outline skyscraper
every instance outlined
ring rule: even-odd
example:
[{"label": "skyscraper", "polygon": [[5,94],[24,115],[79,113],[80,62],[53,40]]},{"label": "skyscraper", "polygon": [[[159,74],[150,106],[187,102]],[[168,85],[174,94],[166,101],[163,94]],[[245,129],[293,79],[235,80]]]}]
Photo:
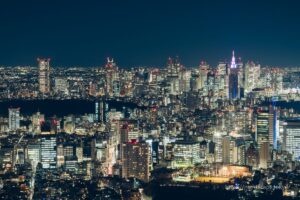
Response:
[{"label": "skyscraper", "polygon": [[174,158],[172,163],[172,167],[175,168],[190,167],[197,163],[200,163],[200,145],[198,142],[190,141],[176,141],[176,142],[174,146]]},{"label": "skyscraper", "polygon": [[248,62],[245,66],[245,92],[246,94],[250,92],[258,86],[260,74],[260,64],[256,64],[253,62]]},{"label": "skyscraper", "polygon": [[109,97],[113,96],[114,88],[114,82],[119,80],[118,68],[112,57],[112,59],[108,58],[107,57],[107,62],[105,66],[105,81],[106,93]]},{"label": "skyscraper", "polygon": [[39,69],[39,91],[44,94],[49,93],[50,91],[50,59],[39,59],[38,57]]},{"label": "skyscraper", "polygon": [[264,143],[263,141],[259,150],[259,167],[264,169],[268,168],[268,163],[270,160],[269,143],[270,142],[266,141]]},{"label": "skyscraper", "polygon": [[238,75],[238,70],[237,66],[235,62],[235,58],[234,51],[233,52],[232,59],[230,68],[229,81],[229,99],[234,99],[239,98],[239,92]]},{"label": "skyscraper", "polygon": [[201,62],[199,69],[200,86],[200,89],[204,87],[205,87],[207,80],[207,76],[209,72],[209,66],[210,65],[206,64],[206,62]]},{"label": "skyscraper", "polygon": [[257,111],[256,129],[256,140],[259,148],[261,147],[262,143],[270,141],[269,140],[269,113],[267,109],[263,108],[262,108]]},{"label": "skyscraper", "polygon": [[233,155],[234,141],[232,140],[230,136],[226,136],[222,138],[222,160],[224,164],[228,164],[232,163],[233,159]]},{"label": "skyscraper", "polygon": [[123,148],[122,165],[122,175],[125,179],[126,178],[134,177],[144,181],[147,182],[149,181],[150,173],[150,148],[148,144],[143,142],[139,142],[133,141],[134,142],[123,143],[122,148]]},{"label": "skyscraper", "polygon": [[267,141],[272,149],[277,149],[277,130],[278,132],[277,123],[278,125],[277,118],[277,112],[274,107],[270,105],[269,108],[265,107],[258,109],[257,113],[256,130],[256,138],[258,145],[259,149],[262,143]]},{"label": "skyscraper", "polygon": [[30,161],[32,165],[34,170],[35,170],[36,165],[40,162],[40,144],[38,139],[37,141],[34,141],[37,143],[28,144],[27,149],[27,159]]},{"label": "skyscraper", "polygon": [[57,156],[56,147],[56,137],[54,136],[45,136],[41,138],[41,159],[42,167],[45,169],[55,169],[56,167],[56,154]]},{"label": "skyscraper", "polygon": [[291,120],[287,120],[284,125],[283,140],[283,149],[292,154],[294,159],[296,160],[300,160],[300,120],[298,119],[289,119]]},{"label": "skyscraper", "polygon": [[20,128],[20,108],[9,108],[9,129],[13,131],[14,131]]},{"label": "skyscraper", "polygon": [[59,77],[55,78],[55,86],[54,91],[57,93],[68,95],[69,93],[69,84],[67,79],[62,77]]},{"label": "skyscraper", "polygon": [[269,143],[272,147],[273,149],[277,149],[277,140],[278,130],[277,126],[278,124],[277,115],[277,111],[275,106],[274,105],[270,105],[269,108]]}]

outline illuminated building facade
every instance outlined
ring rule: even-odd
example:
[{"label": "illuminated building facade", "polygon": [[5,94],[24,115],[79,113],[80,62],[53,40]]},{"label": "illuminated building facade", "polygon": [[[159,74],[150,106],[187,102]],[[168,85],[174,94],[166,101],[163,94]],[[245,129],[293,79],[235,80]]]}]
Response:
[{"label": "illuminated building facade", "polygon": [[41,148],[39,143],[35,144],[28,144],[27,149],[27,158],[32,164],[35,169],[36,166],[40,161],[41,160],[40,149]]},{"label": "illuminated building facade", "polygon": [[283,149],[287,151],[292,154],[293,158],[296,160],[300,160],[300,120],[298,119],[290,119],[292,120],[288,120],[284,123],[283,142]]},{"label": "illuminated building facade", "polygon": [[50,59],[39,59],[38,57],[39,69],[39,90],[42,94],[46,94],[50,92]]},{"label": "illuminated building facade", "polygon": [[260,65],[253,62],[247,62],[245,66],[245,93],[247,94],[257,87],[259,82],[260,72]]},{"label": "illuminated building facade", "polygon": [[20,108],[9,108],[9,129],[13,131],[14,131],[20,128]]},{"label": "illuminated building facade", "polygon": [[235,61],[234,50],[233,52],[231,64],[229,78],[229,88],[228,86],[229,92],[229,99],[234,99],[239,98],[239,87],[238,78],[238,69],[236,64]]},{"label": "illuminated building facade", "polygon": [[172,167],[175,168],[181,168],[195,166],[193,165],[200,162],[200,145],[198,142],[186,141],[176,141],[175,145],[174,146],[174,158],[172,162]]},{"label": "illuminated building facade", "polygon": [[148,144],[143,142],[139,142],[133,141],[132,142],[124,143],[122,146],[123,149],[122,154],[122,177],[127,178],[134,177],[144,181],[147,182],[149,181],[150,173],[150,166],[151,162],[150,157],[150,148]]},{"label": "illuminated building facade", "polygon": [[56,167],[56,154],[57,156],[56,147],[56,137],[54,136],[47,136],[41,138],[41,159],[42,167],[45,169],[55,169]]},{"label": "illuminated building facade", "polygon": [[269,113],[267,109],[263,108],[257,111],[256,128],[256,140],[258,144],[258,148],[260,148],[262,143],[270,141],[269,140]]}]

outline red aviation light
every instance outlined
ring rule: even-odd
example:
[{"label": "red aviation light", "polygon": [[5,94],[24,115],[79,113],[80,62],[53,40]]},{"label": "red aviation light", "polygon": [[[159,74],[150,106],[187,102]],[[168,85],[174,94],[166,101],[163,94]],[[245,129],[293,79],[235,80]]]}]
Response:
[{"label": "red aviation light", "polygon": [[130,144],[134,144],[132,145],[138,144],[138,143],[137,139],[130,139],[132,140],[128,143]]}]

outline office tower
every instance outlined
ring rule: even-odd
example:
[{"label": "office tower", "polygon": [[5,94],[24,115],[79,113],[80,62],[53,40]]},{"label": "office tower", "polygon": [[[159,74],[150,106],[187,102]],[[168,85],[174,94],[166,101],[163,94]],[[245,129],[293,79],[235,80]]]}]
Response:
[{"label": "office tower", "polygon": [[108,58],[107,57],[107,62],[105,66],[105,77],[106,95],[109,95],[107,96],[112,97],[114,93],[113,92],[114,86],[114,82],[119,80],[118,68],[112,57],[112,59]]},{"label": "office tower", "polygon": [[167,66],[167,73],[168,77],[177,77],[178,79],[179,74],[183,68],[184,67],[180,64],[179,59],[177,56],[176,59],[173,59],[169,57],[168,59]]},{"label": "office tower", "polygon": [[180,73],[180,91],[183,92],[189,92],[191,90],[191,86],[190,82],[191,78],[191,71],[189,70],[182,70]]},{"label": "office tower", "polygon": [[9,108],[9,129],[13,131],[14,131],[20,128],[20,108]]},{"label": "office tower", "polygon": [[242,142],[238,140],[235,143],[234,151],[233,156],[233,163],[235,164],[242,165],[246,165],[246,144],[245,146],[244,141]]},{"label": "office tower", "polygon": [[231,138],[230,136],[227,136],[222,138],[222,162],[225,164],[229,164],[233,163],[233,149],[235,145],[235,143]]},{"label": "office tower", "polygon": [[253,62],[247,62],[245,66],[245,94],[247,94],[257,87],[259,82],[260,74],[260,65]]},{"label": "office tower", "polygon": [[216,87],[218,89],[216,86],[216,72],[214,71],[209,71],[207,75],[207,80],[205,86],[207,96],[208,94],[209,96],[209,92],[211,92],[215,91]]},{"label": "office tower", "polygon": [[46,94],[50,92],[50,59],[39,59],[38,57],[39,69],[39,91],[44,94]]},{"label": "office tower", "polygon": [[268,108],[267,107],[263,107],[257,110],[256,130],[256,140],[258,144],[258,148],[260,148],[262,143],[267,141],[272,149],[277,149],[278,125],[277,112],[274,106],[270,105],[268,110]]},{"label": "office tower", "polygon": [[180,85],[179,72],[180,74],[183,68],[181,64],[180,63],[178,58],[175,59],[169,58],[167,64],[167,78],[169,86],[169,93],[173,95],[178,95],[180,92]]},{"label": "office tower", "polygon": [[45,136],[41,138],[41,163],[43,168],[46,169],[55,169],[56,167],[56,137],[52,136]]},{"label": "office tower", "polygon": [[37,165],[41,160],[41,156],[40,152],[41,148],[39,141],[37,141],[37,144],[28,144],[27,149],[27,158],[31,163],[33,167],[34,171]]},{"label": "office tower", "polygon": [[235,61],[234,50],[233,52],[231,64],[229,78],[229,88],[228,86],[229,92],[229,99],[235,99],[239,98],[239,91],[238,74],[238,69],[236,64]]},{"label": "office tower", "polygon": [[292,154],[294,160],[300,160],[300,120],[298,119],[289,119],[284,123],[283,142],[283,150],[284,150]]},{"label": "office tower", "polygon": [[229,96],[229,91],[228,87],[229,81],[229,73],[228,64],[222,62],[218,64],[217,69],[217,77],[219,85],[219,95],[224,98],[228,98]]},{"label": "office tower", "polygon": [[76,149],[76,156],[78,160],[79,163],[83,161],[83,148],[79,146],[77,146]]},{"label": "office tower", "polygon": [[64,152],[64,148],[62,144],[58,144],[60,145],[57,145],[57,151],[56,149],[57,154],[57,158],[56,163],[57,161],[57,167],[60,167],[64,165],[65,161]]},{"label": "office tower", "polygon": [[252,166],[253,168],[257,168],[259,163],[259,153],[253,144],[250,144],[250,145],[246,151],[246,165]]},{"label": "office tower", "polygon": [[55,80],[55,84],[54,91],[59,94],[61,94],[68,95],[69,93],[69,84],[67,79],[63,77],[56,77]]},{"label": "office tower", "polygon": [[201,89],[201,83],[200,76],[197,74],[192,74],[191,77],[190,86],[192,91],[197,91]]},{"label": "office tower", "polygon": [[279,133],[277,132],[279,131],[278,128],[279,123],[277,117],[277,111],[275,106],[274,105],[270,105],[269,108],[269,144],[271,145],[272,149],[277,149],[277,141]]},{"label": "office tower", "polygon": [[282,69],[278,68],[265,68],[262,70],[261,77],[261,87],[266,88],[268,88],[269,95],[278,95],[282,92],[283,86],[283,76],[284,72]]},{"label": "office tower", "polygon": [[209,72],[210,69],[208,64],[206,62],[202,61],[199,67],[199,71],[200,85],[200,89],[205,87],[207,82],[207,76]]},{"label": "office tower", "polygon": [[33,114],[31,120],[32,118],[32,128],[34,133],[36,134],[40,134],[41,132],[41,122],[42,124],[45,120],[45,119],[44,115],[39,112],[36,112],[38,113]]},{"label": "office tower", "polygon": [[112,88],[113,92],[113,96],[115,97],[119,97],[120,95],[121,89],[121,85],[120,81],[116,80],[114,80],[113,83],[113,90]]},{"label": "office tower", "polygon": [[261,147],[262,143],[270,141],[269,140],[269,129],[270,125],[269,124],[270,120],[269,117],[269,113],[267,109],[268,108],[261,108],[257,110],[256,125],[256,140],[259,148]]},{"label": "office tower", "polygon": [[149,181],[150,173],[150,148],[148,144],[143,142],[139,142],[134,141],[122,144],[123,151],[122,160],[122,177],[124,178],[128,178],[133,177],[144,181],[147,182]]},{"label": "office tower", "polygon": [[99,112],[100,114],[99,102],[96,101],[95,104],[95,121],[98,122],[99,122]]},{"label": "office tower", "polygon": [[264,169],[268,168],[268,163],[270,160],[270,156],[269,143],[268,141],[264,141],[263,143],[262,141],[259,151],[259,168],[263,168]]},{"label": "office tower", "polygon": [[225,135],[219,132],[215,132],[217,133],[214,133],[213,137],[213,141],[215,145],[214,146],[214,152],[215,162],[222,162],[223,160],[223,152],[222,143],[222,139],[224,136]]},{"label": "office tower", "polygon": [[174,146],[174,155],[172,163],[172,167],[175,168],[193,167],[195,164],[200,162],[200,145],[198,142],[188,141],[176,141],[175,145]]},{"label": "office tower", "polygon": [[238,72],[237,71],[238,77],[238,98],[243,98],[244,96],[245,80],[245,76],[244,71],[245,73],[243,62],[242,63],[241,58],[238,58],[236,63],[236,67]]},{"label": "office tower", "polygon": [[[139,131],[136,127],[135,129],[135,124],[130,121],[125,120],[123,121],[124,120],[120,121],[119,136],[118,140],[119,142],[120,147],[122,147],[122,144],[132,141],[132,140],[137,141],[139,136]],[[120,148],[120,151],[119,156],[122,156],[122,148]],[[122,157],[119,158],[122,159]]]}]

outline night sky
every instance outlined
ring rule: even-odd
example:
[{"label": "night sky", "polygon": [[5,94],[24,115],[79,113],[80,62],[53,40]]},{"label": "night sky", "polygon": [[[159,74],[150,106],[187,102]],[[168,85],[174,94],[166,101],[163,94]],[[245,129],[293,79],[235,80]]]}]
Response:
[{"label": "night sky", "polygon": [[264,65],[275,66],[300,66],[300,2],[296,0],[273,1],[265,0],[235,0],[229,1],[221,0],[163,0],[43,0],[0,0],[0,65],[36,65],[36,57],[52,57],[52,66],[102,66],[108,56],[114,57],[120,67],[149,66],[165,66],[166,61],[169,56],[179,56],[183,64],[189,67],[198,65],[202,59],[214,66],[220,61],[230,59],[232,49],[236,50],[236,55],[242,57],[243,61],[254,60]]}]

